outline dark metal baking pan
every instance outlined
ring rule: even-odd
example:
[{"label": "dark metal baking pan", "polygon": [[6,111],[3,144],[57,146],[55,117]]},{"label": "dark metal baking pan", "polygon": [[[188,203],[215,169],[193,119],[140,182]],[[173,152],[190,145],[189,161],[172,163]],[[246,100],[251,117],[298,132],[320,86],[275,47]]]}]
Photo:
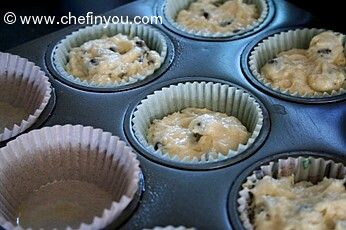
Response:
[{"label": "dark metal baking pan", "polygon": [[[167,166],[144,156],[144,152],[138,154],[145,180],[145,190],[137,208],[126,222],[119,229],[134,229],[151,228],[155,226],[182,225],[199,229],[228,229],[237,228],[232,226],[228,216],[228,207],[229,189],[242,171],[261,159],[279,152],[286,152],[301,149],[312,151],[336,153],[342,156],[346,156],[346,101],[321,104],[305,104],[288,101],[265,93],[249,82],[243,72],[240,57],[247,45],[256,39],[280,28],[297,27],[320,27],[313,24],[313,17],[308,13],[294,6],[283,0],[274,0],[275,13],[272,19],[267,25],[257,32],[235,40],[210,42],[187,38],[171,31],[163,25],[154,25],[165,33],[172,41],[175,51],[175,57],[169,69],[159,77],[141,86],[117,92],[96,92],[82,90],[58,80],[56,76],[48,75],[55,90],[57,99],[54,111],[43,126],[50,126],[58,124],[78,124],[91,126],[108,131],[126,141],[128,140],[124,130],[127,110],[130,104],[137,102],[140,95],[150,94],[155,89],[176,79],[191,76],[190,80],[206,76],[217,81],[225,81],[240,86],[260,100],[268,110],[271,126],[269,134],[264,144],[248,157],[223,167],[211,170],[185,170]],[[48,46],[81,26],[72,26],[45,36],[9,50],[9,52],[28,58],[49,73],[45,60]],[[155,0],[141,0],[110,11],[107,15],[149,16],[156,15]]]}]

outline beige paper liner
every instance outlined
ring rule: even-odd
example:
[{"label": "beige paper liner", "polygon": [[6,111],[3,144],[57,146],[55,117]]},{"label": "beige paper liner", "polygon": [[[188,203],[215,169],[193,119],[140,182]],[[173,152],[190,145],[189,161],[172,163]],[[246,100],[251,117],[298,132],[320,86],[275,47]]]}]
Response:
[{"label": "beige paper liner", "polygon": [[[164,36],[156,29],[147,25],[133,24],[122,24],[110,24],[106,27],[102,24],[92,26],[88,26],[72,33],[58,43],[52,53],[52,63],[58,73],[64,78],[72,82],[83,86],[104,88],[115,87],[131,84],[144,79],[159,69],[164,62],[167,55],[167,44]],[[68,61],[68,55],[70,50],[75,47],[78,47],[88,41],[98,39],[105,35],[109,37],[119,34],[119,33],[127,35],[131,38],[137,36],[145,41],[146,45],[152,50],[157,51],[160,55],[160,59],[161,63],[152,70],[148,70],[144,75],[136,75],[136,77],[130,77],[129,80],[122,80],[121,82],[111,83],[100,83],[91,81],[83,80],[73,76],[67,72],[65,68]]]},{"label": "beige paper liner", "polygon": [[[169,225],[171,226],[161,227],[155,227],[151,229],[151,230],[197,230],[194,228],[187,228],[183,226],[180,226],[176,227]],[[145,229],[147,228],[143,229],[144,230],[150,230],[150,229]]]},{"label": "beige paper liner", "polygon": [[178,14],[181,10],[187,9],[194,0],[165,0],[165,4],[163,9],[165,17],[166,17],[169,23],[178,29],[186,33],[203,37],[209,37],[216,38],[233,36],[246,33],[255,28],[259,26],[266,18],[268,14],[269,9],[266,0],[244,0],[243,2],[247,4],[252,4],[256,5],[259,12],[259,18],[238,32],[234,33],[235,32],[229,32],[225,33],[223,32],[211,33],[204,31],[199,31],[191,30],[184,26],[176,22],[175,19]]},{"label": "beige paper liner", "polygon": [[63,180],[78,180],[94,184],[100,188],[110,193],[114,200],[108,209],[104,210],[101,216],[95,216],[91,224],[81,223],[78,229],[102,229],[116,219],[132,200],[138,188],[140,170],[138,161],[131,148],[110,133],[90,127],[66,125],[62,126],[46,127],[39,130],[35,130],[23,135],[8,143],[6,147],[0,149],[0,225],[6,229],[23,229],[16,225],[17,210],[21,202],[33,191],[51,182]]},{"label": "beige paper liner", "polygon": [[16,107],[21,108],[25,111],[26,115],[22,121],[12,125],[12,127],[7,127],[0,131],[0,141],[4,141],[16,136],[24,131],[34,124],[48,103],[51,96],[51,85],[44,73],[40,68],[33,63],[25,59],[18,56],[0,52],[0,101]]},{"label": "beige paper liner", "polygon": [[[261,68],[270,60],[276,57],[280,52],[289,50],[294,48],[307,49],[309,46],[311,39],[315,36],[327,30],[322,29],[314,29],[316,28],[308,29],[302,29],[290,30],[286,32],[282,32],[269,37],[260,42],[254,49],[250,55],[248,64],[251,72],[261,83],[267,87],[284,94],[296,97],[309,98],[315,98],[328,97],[340,95],[346,93],[346,81],[340,90],[334,90],[330,92],[316,92],[313,94],[304,93],[303,95],[298,92],[290,92],[286,89],[275,87],[265,78],[261,74]],[[345,43],[345,56],[346,54],[346,41]]]},{"label": "beige paper liner", "polygon": [[260,169],[255,171],[248,177],[246,182],[242,185],[243,189],[239,192],[238,205],[238,210],[240,214],[240,218],[243,223],[244,229],[252,230],[254,229],[248,216],[251,204],[250,205],[251,199],[249,193],[250,189],[252,189],[258,181],[262,179],[265,175],[277,178],[291,176],[293,173],[295,182],[306,181],[316,183],[323,180],[324,177],[340,179],[344,178],[346,174],[346,167],[341,163],[337,163],[331,160],[326,160],[321,158],[309,157],[299,157],[295,158],[289,157],[286,159],[280,159],[274,162],[274,161],[260,167]]},{"label": "beige paper liner", "polygon": [[[219,161],[239,154],[248,148],[256,139],[259,134],[263,124],[263,115],[260,106],[252,96],[242,90],[224,84],[208,82],[189,82],[187,83],[181,83],[156,91],[143,100],[137,107],[132,119],[132,126],[135,135],[139,142],[153,155],[169,160],[187,163],[202,163]],[[150,145],[147,140],[148,129],[151,123],[155,119],[161,119],[168,115],[189,107],[206,108],[210,110],[225,113],[234,116],[240,120],[250,133],[250,137],[245,145],[239,144],[237,151],[231,150],[225,156],[221,153],[210,153],[202,155],[201,158],[187,156],[181,159],[176,155],[172,157],[160,150],[155,150],[153,145]]]}]

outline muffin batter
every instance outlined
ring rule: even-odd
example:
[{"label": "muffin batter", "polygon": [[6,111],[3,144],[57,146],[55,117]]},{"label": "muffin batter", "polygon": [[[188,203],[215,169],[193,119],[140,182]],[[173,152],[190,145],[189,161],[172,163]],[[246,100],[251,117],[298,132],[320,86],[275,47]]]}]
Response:
[{"label": "muffin batter", "polygon": [[0,101],[0,134],[5,128],[12,129],[15,124],[20,124],[22,120],[26,119],[28,115],[24,108],[19,107],[15,107],[7,103],[3,102]]},{"label": "muffin batter", "polygon": [[278,229],[289,230],[293,229],[298,230],[312,229],[317,230],[344,229],[346,221],[346,197],[345,180],[331,179],[324,178],[322,181],[315,185],[305,181],[294,184],[294,180],[293,176],[276,179],[266,176],[263,179],[258,181],[255,187],[251,189],[254,211],[254,216],[253,223],[256,230],[276,230]]},{"label": "muffin batter", "polygon": [[298,92],[303,95],[317,93],[330,92],[333,90],[338,90],[346,86],[346,61],[343,40],[344,42],[345,37],[344,35],[331,32],[323,32],[323,33],[316,35],[311,41],[308,49],[294,49],[282,52],[277,55],[277,57],[271,60],[262,67],[261,72],[262,76],[271,83],[274,87],[278,87],[281,89],[288,89],[290,93]]},{"label": "muffin batter", "polygon": [[131,39],[125,35],[119,34],[112,37],[103,37],[100,39],[92,40],[85,43],[81,47],[72,48],[68,56],[69,61],[66,66],[66,71],[75,77],[79,78],[82,80],[92,81],[98,83],[118,83],[122,81],[127,81],[131,78],[138,78],[151,72],[160,67],[161,63],[160,56],[157,52],[148,48],[144,41],[137,37]]},{"label": "muffin batter", "polygon": [[236,118],[223,113],[215,112],[207,109],[187,108],[179,112],[174,113],[165,117],[161,120],[154,120],[149,128],[148,135],[148,142],[153,145],[156,150],[160,149],[163,153],[168,153],[171,157],[176,155],[183,159],[186,156],[197,157],[212,152],[227,154],[230,149],[235,150],[237,149],[239,144],[245,144],[249,137],[249,133],[244,125]]},{"label": "muffin batter", "polygon": [[214,33],[219,32],[223,33],[228,32],[238,32],[246,27],[258,19],[259,17],[258,11],[256,6],[252,4],[250,5],[246,4],[241,0],[230,0],[226,1],[220,0],[198,0],[193,2],[192,2],[188,9],[185,9],[179,12],[176,18],[176,22],[182,25],[188,29],[196,32],[201,31],[209,33]]},{"label": "muffin batter", "polygon": [[22,203],[19,209],[19,214],[18,221],[20,225],[25,228],[42,229],[54,229],[52,228],[65,229],[68,225],[75,229],[83,222],[88,224],[92,223],[94,216],[102,216],[104,208],[110,208],[112,201],[111,195],[92,184],[74,180],[66,180],[52,183],[44,186],[30,194],[26,201]]}]

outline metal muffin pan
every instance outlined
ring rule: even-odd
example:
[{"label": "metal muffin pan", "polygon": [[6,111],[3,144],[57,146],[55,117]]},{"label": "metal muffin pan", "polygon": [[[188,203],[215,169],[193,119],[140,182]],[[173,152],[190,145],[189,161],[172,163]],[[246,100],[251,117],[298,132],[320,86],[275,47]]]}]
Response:
[{"label": "metal muffin pan", "polygon": [[[101,92],[90,89],[82,89],[62,81],[50,67],[46,60],[50,55],[51,47],[58,43],[57,38],[62,38],[82,26],[72,26],[32,41],[7,51],[28,58],[47,72],[56,94],[55,107],[50,116],[39,126],[52,126],[58,124],[78,124],[91,126],[108,131],[126,141],[137,150],[145,183],[145,189],[137,207],[119,229],[139,229],[170,225],[192,227],[199,229],[239,229],[238,225],[230,221],[228,200],[237,195],[229,190],[242,171],[261,159],[277,153],[301,150],[337,154],[345,160],[346,154],[346,101],[309,105],[272,96],[254,86],[243,73],[244,69],[241,64],[241,56],[246,46],[255,40],[280,28],[297,27],[319,27],[312,23],[314,18],[308,13],[282,0],[273,0],[273,16],[266,26],[255,32],[234,40],[217,40],[210,41],[191,39],[173,32],[162,25],[154,25],[170,38],[175,50],[172,64],[156,78],[135,87],[116,92],[112,91]],[[204,77],[216,81],[222,81],[240,86],[260,100],[268,111],[271,125],[268,137],[260,147],[250,155],[236,162],[212,169],[195,170],[179,168],[165,165],[158,161],[153,160],[133,144],[128,131],[128,112],[143,96],[151,93],[156,89],[176,81],[181,78],[189,81],[200,80]],[[108,15],[127,15],[131,17],[157,15],[157,0],[140,0],[105,13]],[[236,213],[230,213],[235,218]]]}]

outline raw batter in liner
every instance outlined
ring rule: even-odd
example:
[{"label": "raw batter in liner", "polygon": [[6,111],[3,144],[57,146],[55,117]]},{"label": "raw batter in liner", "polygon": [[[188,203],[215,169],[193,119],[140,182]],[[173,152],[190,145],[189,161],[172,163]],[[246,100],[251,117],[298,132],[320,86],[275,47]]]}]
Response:
[{"label": "raw batter in liner", "polygon": [[128,81],[130,77],[133,78],[137,78],[144,75],[145,77],[149,73],[160,67],[161,63],[160,56],[157,52],[148,48],[144,41],[137,37],[130,39],[127,35],[118,34],[112,37],[107,37],[105,36],[99,39],[89,41],[78,47],[72,49],[69,53],[69,60],[66,66],[66,71],[75,77],[79,78],[82,80],[92,81],[98,83],[118,83],[122,81]]},{"label": "raw batter in liner", "polygon": [[237,149],[239,144],[244,144],[247,142],[250,135],[245,126],[236,118],[223,113],[215,112],[207,109],[187,108],[179,112],[174,113],[165,117],[161,120],[154,120],[149,128],[148,135],[148,142],[153,145],[156,150],[159,149],[163,152],[167,153],[171,156],[177,155],[181,158],[188,156],[199,158],[201,155],[213,152],[227,154],[230,149],[235,150]]},{"label": "raw batter in liner", "polygon": [[323,32],[323,33],[316,35],[311,41],[308,49],[294,49],[282,52],[277,55],[277,57],[271,60],[261,68],[261,75],[275,87],[279,87],[281,89],[288,89],[290,93],[298,92],[303,95],[306,93],[311,94],[318,92],[330,92],[333,90],[338,90],[346,86],[346,61],[344,47],[344,35],[331,32]]},{"label": "raw batter in liner", "polygon": [[294,184],[294,180],[293,176],[276,179],[266,175],[263,179],[259,180],[253,189],[251,189],[252,204],[254,209],[253,216],[253,222],[256,230],[275,230],[279,229],[286,230],[326,230],[335,229],[337,230],[346,229],[346,195],[345,180],[331,179],[324,178],[322,181],[315,185],[305,181]]},{"label": "raw batter in liner", "polygon": [[185,9],[179,12],[176,18],[176,22],[184,26],[188,29],[195,31],[201,31],[209,33],[214,33],[219,32],[223,33],[228,32],[237,32],[242,29],[243,29],[258,19],[259,17],[258,11],[256,6],[252,4],[246,4],[241,0],[230,0],[226,1],[218,0],[198,0],[193,2],[192,2],[188,9]]}]

